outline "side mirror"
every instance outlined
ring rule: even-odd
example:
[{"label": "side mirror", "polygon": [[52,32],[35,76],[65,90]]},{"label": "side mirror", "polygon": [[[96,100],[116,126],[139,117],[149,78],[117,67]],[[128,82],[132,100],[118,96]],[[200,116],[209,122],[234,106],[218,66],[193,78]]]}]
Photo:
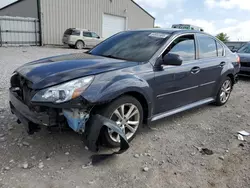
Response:
[{"label": "side mirror", "polygon": [[100,36],[96,37],[99,39],[100,39]]},{"label": "side mirror", "polygon": [[162,60],[162,64],[165,65],[169,65],[178,66],[182,65],[183,60],[182,59],[179,55],[171,53],[169,53],[165,55]]},{"label": "side mirror", "polygon": [[238,51],[235,49],[230,50],[235,53],[236,52]]}]

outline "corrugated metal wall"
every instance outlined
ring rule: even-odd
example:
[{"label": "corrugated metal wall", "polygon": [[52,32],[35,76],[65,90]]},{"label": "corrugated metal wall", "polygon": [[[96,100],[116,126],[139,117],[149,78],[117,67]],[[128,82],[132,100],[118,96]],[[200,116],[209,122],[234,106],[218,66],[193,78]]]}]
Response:
[{"label": "corrugated metal wall", "polygon": [[154,26],[154,19],[141,9],[135,4],[130,0],[40,0],[41,4],[41,22],[42,32],[43,44],[62,44],[61,39],[65,30],[68,28],[83,28],[88,29],[94,31],[100,35],[102,35],[102,18],[104,13],[109,14],[126,17],[127,23],[127,29],[146,28],[150,28]]},{"label": "corrugated metal wall", "polygon": [[38,45],[40,44],[39,39],[39,23],[38,19],[34,18],[13,17],[7,16],[0,16],[0,46],[5,46],[32,45]]}]

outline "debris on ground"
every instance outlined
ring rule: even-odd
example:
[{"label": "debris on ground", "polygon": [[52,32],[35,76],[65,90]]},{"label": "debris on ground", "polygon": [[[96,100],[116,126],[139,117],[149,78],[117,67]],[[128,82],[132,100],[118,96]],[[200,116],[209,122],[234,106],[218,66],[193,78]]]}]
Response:
[{"label": "debris on ground", "polygon": [[244,147],[244,145],[245,144],[241,143],[240,142],[239,147]]},{"label": "debris on ground", "polygon": [[26,169],[29,167],[29,164],[26,162],[24,162],[22,166],[25,170]]},{"label": "debris on ground", "polygon": [[90,162],[84,165],[82,165],[82,169],[84,169],[88,168],[93,167],[92,162]]},{"label": "debris on ground", "polygon": [[9,168],[8,166],[3,169],[7,171],[10,170],[10,166]]},{"label": "debris on ground", "polygon": [[224,160],[226,158],[224,156],[220,156],[219,158],[220,160]]},{"label": "debris on ground", "polygon": [[250,133],[243,130],[244,131],[238,131],[237,133],[243,136],[250,136]]},{"label": "debris on ground", "polygon": [[244,137],[240,134],[238,134],[238,140],[243,141],[244,141]]},{"label": "debris on ground", "polygon": [[4,134],[0,134],[0,138],[6,136]]},{"label": "debris on ground", "polygon": [[65,155],[69,155],[69,152],[66,152]]},{"label": "debris on ground", "polygon": [[31,145],[27,142],[25,140],[22,144],[22,145],[27,147]]},{"label": "debris on ground", "polygon": [[207,148],[202,148],[200,152],[202,155],[213,155],[214,154],[213,151]]},{"label": "debris on ground", "polygon": [[140,156],[137,154],[134,155],[135,158],[139,158]]},{"label": "debris on ground", "polygon": [[42,169],[44,166],[43,162],[40,162],[38,166],[38,168]]},{"label": "debris on ground", "polygon": [[5,142],[6,140],[6,138],[5,137],[1,137],[0,140],[0,142]]},{"label": "debris on ground", "polygon": [[148,167],[144,167],[143,170],[144,172],[148,172],[149,170],[149,168]]}]

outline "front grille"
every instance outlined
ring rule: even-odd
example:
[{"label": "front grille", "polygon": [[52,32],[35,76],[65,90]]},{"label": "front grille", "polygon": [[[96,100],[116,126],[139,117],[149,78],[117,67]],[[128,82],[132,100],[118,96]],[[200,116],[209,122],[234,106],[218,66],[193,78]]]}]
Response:
[{"label": "front grille", "polygon": [[250,62],[241,62],[241,66],[244,67],[250,67]]}]

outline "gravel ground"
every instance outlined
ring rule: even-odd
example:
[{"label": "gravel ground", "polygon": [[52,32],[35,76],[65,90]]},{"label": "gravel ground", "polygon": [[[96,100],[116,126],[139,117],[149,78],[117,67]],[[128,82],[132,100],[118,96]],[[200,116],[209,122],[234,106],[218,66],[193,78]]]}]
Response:
[{"label": "gravel ground", "polygon": [[[28,47],[24,48],[0,48],[0,61],[1,67],[0,78],[0,187],[21,188],[77,188],[88,187],[92,188],[107,187],[135,187],[195,188],[250,188],[250,137],[244,137],[247,141],[238,141],[237,136],[237,131],[244,130],[250,132],[250,116],[249,112],[250,106],[250,89],[249,85],[250,79],[242,79],[235,87],[229,102],[224,107],[217,107],[209,105],[173,116],[155,123],[149,127],[144,127],[133,141],[130,148],[126,153],[108,160],[97,166],[86,166],[92,153],[85,149],[80,136],[72,132],[54,132],[50,133],[45,130],[28,137],[22,125],[18,125],[15,118],[8,109],[8,95],[9,79],[13,70],[24,63],[43,57],[74,52],[83,52],[77,50],[62,48],[51,48]],[[202,148],[207,148],[213,151],[213,155],[202,155],[198,150]]]}]

